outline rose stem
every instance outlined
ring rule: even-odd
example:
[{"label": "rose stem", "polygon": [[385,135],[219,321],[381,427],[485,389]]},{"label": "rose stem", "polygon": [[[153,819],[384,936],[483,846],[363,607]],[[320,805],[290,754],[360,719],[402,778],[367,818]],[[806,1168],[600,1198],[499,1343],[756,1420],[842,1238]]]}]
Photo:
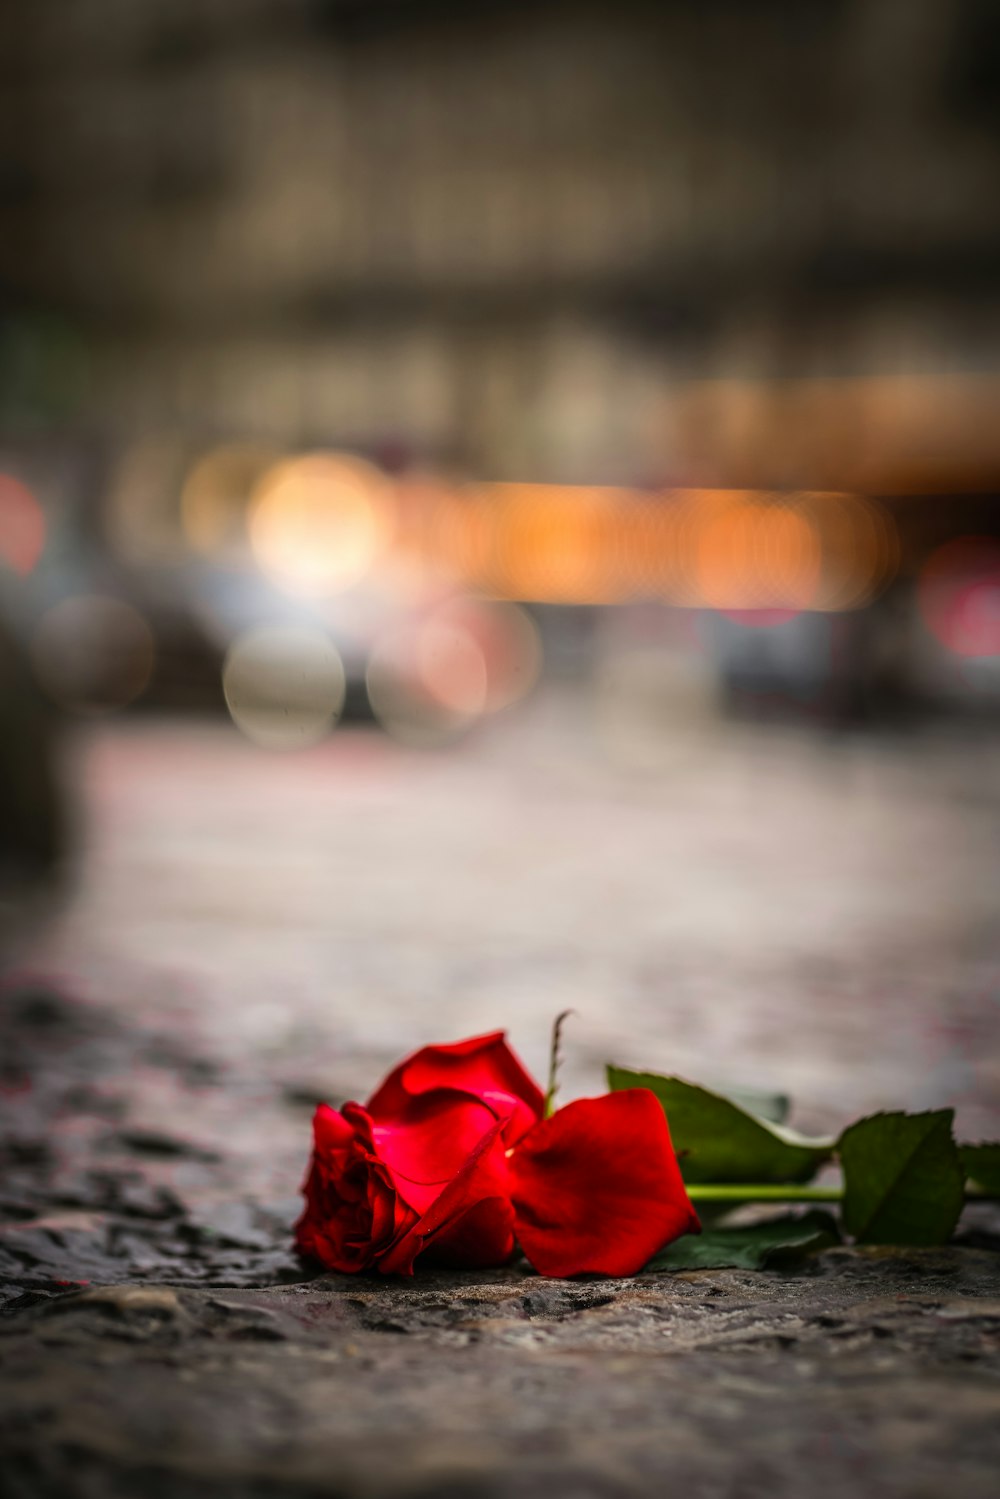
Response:
[{"label": "rose stem", "polygon": [[569,1008],[559,1014],[554,1021],[551,1039],[548,1084],[544,1102],[543,1118],[551,1117],[555,1109],[555,1099],[558,1087],[557,1076],[561,1058],[560,1053],[561,1034],[563,1023],[573,1011]]},{"label": "rose stem", "polygon": [[687,1186],[688,1195],[692,1201],[766,1201],[789,1202],[840,1202],[844,1196],[841,1187],[810,1187],[774,1184],[713,1184],[691,1184]]},{"label": "rose stem", "polygon": [[[835,1203],[843,1200],[844,1193],[841,1187],[817,1187],[774,1184],[713,1184],[687,1184],[688,1197],[693,1201],[716,1202],[798,1202]],[[973,1187],[967,1187],[965,1191],[966,1202],[985,1201],[1000,1201],[1000,1194],[992,1193]]]}]

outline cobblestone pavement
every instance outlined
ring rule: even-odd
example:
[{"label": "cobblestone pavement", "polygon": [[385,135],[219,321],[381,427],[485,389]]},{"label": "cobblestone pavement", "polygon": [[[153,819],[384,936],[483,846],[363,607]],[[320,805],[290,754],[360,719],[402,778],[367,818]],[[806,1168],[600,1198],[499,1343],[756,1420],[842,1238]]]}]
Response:
[{"label": "cobblestone pavement", "polygon": [[940,1251],[826,1251],[796,1273],[713,1271],[615,1281],[547,1282],[520,1267],[476,1275],[421,1274],[412,1284],[309,1275],[288,1247],[315,1099],[363,1095],[409,1047],[503,1025],[532,1068],[543,1071],[550,1016],[570,1004],[564,1095],[599,1090],[604,1059],[792,1092],[795,1123],[825,1129],[867,1108],[955,1103],[964,1137],[1000,1136],[1000,939],[995,912],[1000,840],[1000,767],[991,742],[948,736],[820,739],[750,727],[724,734],[694,717],[641,763],[601,737],[580,701],[554,697],[444,755],[413,755],[359,731],[295,758],[265,758],[221,726],[138,723],[92,731],[78,751],[88,838],[74,896],[6,978],[0,1020],[4,1169],[0,1205],[2,1438],[7,1489],[16,1495],[382,1495],[633,1494],[679,1485],[692,1494],[940,1495],[945,1486],[993,1495],[1000,1438],[1000,1223],[984,1208],[968,1212],[955,1245]]}]

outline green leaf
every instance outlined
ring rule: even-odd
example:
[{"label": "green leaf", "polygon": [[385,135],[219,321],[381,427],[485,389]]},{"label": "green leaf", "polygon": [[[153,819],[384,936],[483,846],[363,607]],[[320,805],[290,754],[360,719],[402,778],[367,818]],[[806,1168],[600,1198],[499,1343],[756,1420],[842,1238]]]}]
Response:
[{"label": "green leaf", "polygon": [[843,1220],[847,1230],[861,1242],[895,1245],[932,1245],[947,1242],[961,1213],[964,1196],[964,1171],[952,1133],[953,1109],[917,1113],[880,1113],[858,1121],[844,1132],[838,1145],[844,1176]]},{"label": "green leaf", "polygon": [[759,1269],[789,1262],[841,1242],[834,1218],[827,1212],[813,1211],[802,1215],[787,1215],[746,1227],[710,1230],[698,1235],[688,1235],[676,1241],[654,1257],[645,1268],[649,1271],[727,1268]]},{"label": "green leaf", "polygon": [[973,1144],[967,1143],[959,1145],[959,1155],[967,1178],[976,1186],[989,1194],[1000,1194],[1000,1142],[982,1142]]},{"label": "green leaf", "polygon": [[809,1180],[834,1151],[834,1139],[811,1139],[759,1118],[723,1096],[677,1078],[607,1066],[608,1088],[613,1091],[636,1087],[648,1088],[657,1096],[665,1111],[684,1180],[690,1184],[719,1182],[735,1184],[801,1183]]}]

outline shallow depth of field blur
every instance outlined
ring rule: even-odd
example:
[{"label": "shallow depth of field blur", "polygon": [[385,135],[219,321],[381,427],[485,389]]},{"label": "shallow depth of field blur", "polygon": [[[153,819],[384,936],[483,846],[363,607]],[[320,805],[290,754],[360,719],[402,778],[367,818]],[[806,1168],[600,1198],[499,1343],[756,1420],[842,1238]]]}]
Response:
[{"label": "shallow depth of field blur", "polygon": [[306,1093],[361,1094],[409,1046],[503,1026],[540,1071],[552,1015],[571,1005],[566,1088],[596,1089],[605,1058],[795,1094],[801,1122],[833,1123],[862,1108],[957,1104],[967,1138],[1000,1125],[1000,13],[990,0],[536,0],[532,5],[403,0],[35,0],[0,21],[0,953],[14,983],[27,973],[259,1065]]}]

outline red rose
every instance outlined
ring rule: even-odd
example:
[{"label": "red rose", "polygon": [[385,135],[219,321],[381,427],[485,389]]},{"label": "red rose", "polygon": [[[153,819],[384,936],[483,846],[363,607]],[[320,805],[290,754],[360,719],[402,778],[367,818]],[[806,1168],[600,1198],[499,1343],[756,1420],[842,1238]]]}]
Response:
[{"label": "red rose", "polygon": [[621,1276],[636,1272],[663,1245],[700,1226],[684,1188],[661,1105],[649,1090],[635,1089],[573,1103],[544,1119],[544,1097],[498,1032],[451,1045],[425,1047],[395,1068],[363,1108],[351,1102],[339,1113],[322,1104],[314,1117],[314,1153],[305,1186],[306,1208],[295,1229],[299,1248],[334,1270],[351,1272],[377,1266],[381,1271],[411,1273],[416,1256],[458,1267],[488,1267],[506,1263],[518,1243],[538,1272],[560,1277],[589,1271]]}]

